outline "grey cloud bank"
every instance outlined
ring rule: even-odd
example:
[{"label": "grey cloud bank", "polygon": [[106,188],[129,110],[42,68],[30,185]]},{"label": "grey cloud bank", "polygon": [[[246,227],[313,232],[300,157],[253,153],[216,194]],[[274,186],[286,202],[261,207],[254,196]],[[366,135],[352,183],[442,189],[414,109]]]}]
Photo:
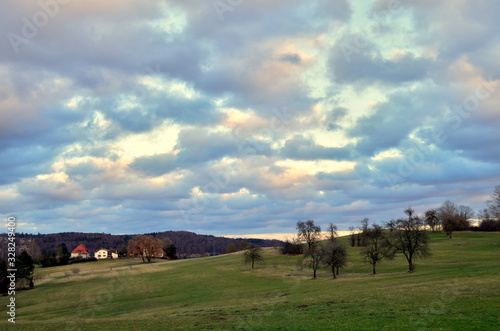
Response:
[{"label": "grey cloud bank", "polygon": [[118,233],[138,233],[173,229],[215,234],[290,233],[298,220],[313,219],[322,226],[334,221],[342,231],[365,217],[382,222],[399,216],[409,204],[421,213],[447,199],[481,209],[495,185],[500,184],[500,111],[499,20],[499,4],[493,1],[457,2],[401,1],[392,12],[393,1],[376,1],[374,5],[351,1],[235,1],[231,2],[165,1],[145,4],[134,1],[47,1],[33,2],[6,2],[0,16],[0,214],[18,216],[20,232],[92,231]]}]

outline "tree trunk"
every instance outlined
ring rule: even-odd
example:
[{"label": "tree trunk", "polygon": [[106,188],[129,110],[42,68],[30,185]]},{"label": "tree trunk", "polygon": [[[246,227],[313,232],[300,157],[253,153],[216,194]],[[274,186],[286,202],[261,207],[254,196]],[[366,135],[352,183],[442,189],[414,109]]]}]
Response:
[{"label": "tree trunk", "polygon": [[254,269],[254,261],[256,260],[252,259],[252,269]]},{"label": "tree trunk", "polygon": [[339,275],[339,267],[337,267],[336,270],[336,274]]},{"label": "tree trunk", "polygon": [[316,276],[316,269],[314,269],[313,272],[313,277],[315,280]]},{"label": "tree trunk", "polygon": [[414,271],[414,266],[412,260],[409,260],[409,271],[410,273]]},{"label": "tree trunk", "polygon": [[333,278],[336,279],[335,268],[336,267],[332,266],[332,270]]},{"label": "tree trunk", "polygon": [[372,274],[375,275],[376,273],[376,263],[373,263],[372,266]]}]

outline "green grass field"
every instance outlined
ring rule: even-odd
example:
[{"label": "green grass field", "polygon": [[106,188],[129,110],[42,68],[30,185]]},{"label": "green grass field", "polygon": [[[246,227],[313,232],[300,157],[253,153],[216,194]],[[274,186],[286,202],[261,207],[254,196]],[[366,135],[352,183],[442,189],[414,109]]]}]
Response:
[{"label": "green grass field", "polygon": [[[100,261],[46,269],[37,268],[35,272],[40,280],[34,284],[36,289],[18,292],[16,296],[17,310],[16,325],[7,322],[7,297],[0,298],[3,311],[0,329],[33,330],[173,330],[177,329],[310,330],[500,330],[500,233],[458,233],[450,240],[440,233],[433,234],[431,243],[432,257],[417,261],[417,272],[408,275],[406,262],[402,258],[380,263],[377,276],[370,275],[371,267],[360,259],[358,248],[348,248],[350,265],[342,270],[339,278],[333,281],[328,269],[321,269],[316,280],[311,279],[312,271],[299,265],[301,257],[280,255],[273,249],[265,249],[265,261],[256,264],[255,271],[244,264],[240,253],[200,259],[173,261],[157,261],[152,264],[143,264],[141,260],[131,259]],[[74,268],[80,269],[79,274],[69,273]]]}]

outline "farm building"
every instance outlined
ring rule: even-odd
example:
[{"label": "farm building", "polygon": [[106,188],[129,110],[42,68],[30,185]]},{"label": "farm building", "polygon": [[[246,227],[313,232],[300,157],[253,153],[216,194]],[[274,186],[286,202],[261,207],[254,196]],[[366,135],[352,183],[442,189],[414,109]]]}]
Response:
[{"label": "farm building", "polygon": [[71,253],[71,258],[85,258],[85,259],[90,257],[90,254],[87,248],[83,244],[79,244]]},{"label": "farm building", "polygon": [[108,250],[106,249],[101,248],[101,249],[97,251],[94,253],[94,257],[97,259],[107,259],[110,255]]}]

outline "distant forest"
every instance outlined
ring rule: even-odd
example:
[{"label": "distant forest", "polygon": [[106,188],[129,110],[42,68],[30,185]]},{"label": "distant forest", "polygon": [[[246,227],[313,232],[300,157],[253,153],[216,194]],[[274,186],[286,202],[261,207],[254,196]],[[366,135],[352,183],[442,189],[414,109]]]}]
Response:
[{"label": "distant forest", "polygon": [[[119,252],[126,254],[127,243],[134,235],[116,235],[101,233],[93,233],[65,232],[64,233],[46,234],[32,234],[16,233],[16,243],[18,254],[22,250],[26,250],[31,257],[37,262],[42,256],[42,251],[49,251],[54,250],[64,242],[70,253],[79,244],[84,244],[92,253],[102,248],[109,249],[115,249]],[[243,240],[264,247],[282,246],[283,242],[278,240],[250,239],[236,239],[221,237],[217,237],[210,235],[201,235],[186,231],[166,231],[164,232],[146,233],[160,239],[169,238],[177,249],[177,256],[180,258],[189,258],[221,254],[225,254],[230,246],[238,248]],[[0,243],[5,243],[0,245],[0,259],[5,259],[7,256],[6,252],[7,244],[7,235],[4,233],[0,235]]]}]

